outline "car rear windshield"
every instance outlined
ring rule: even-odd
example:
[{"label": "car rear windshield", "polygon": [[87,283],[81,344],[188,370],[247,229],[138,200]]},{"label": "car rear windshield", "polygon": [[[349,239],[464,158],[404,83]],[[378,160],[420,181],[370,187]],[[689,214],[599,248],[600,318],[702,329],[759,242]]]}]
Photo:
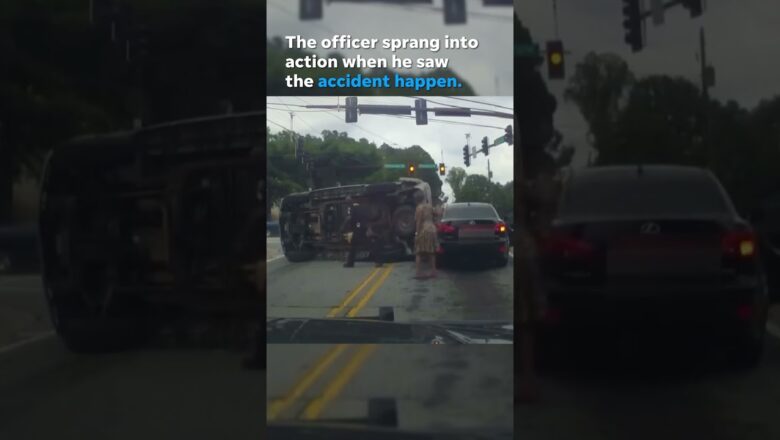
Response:
[{"label": "car rear windshield", "polygon": [[465,205],[463,206],[450,206],[445,209],[443,215],[443,220],[475,219],[498,219],[497,213],[492,206],[469,206]]},{"label": "car rear windshield", "polygon": [[667,178],[645,178],[627,175],[624,179],[613,177],[601,179],[594,175],[573,180],[564,193],[559,212],[560,217],[583,216],[658,216],[663,215],[678,216],[701,215],[706,216],[731,214],[730,205],[716,182],[707,176],[675,176]]}]

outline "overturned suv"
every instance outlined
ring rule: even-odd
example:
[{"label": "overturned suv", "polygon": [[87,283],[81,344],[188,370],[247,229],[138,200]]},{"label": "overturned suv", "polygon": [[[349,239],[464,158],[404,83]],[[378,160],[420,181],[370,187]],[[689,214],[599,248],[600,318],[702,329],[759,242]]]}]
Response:
[{"label": "overturned suv", "polygon": [[[351,185],[317,189],[308,192],[291,194],[283,198],[280,205],[280,217],[279,221],[281,242],[284,254],[289,262],[309,261],[319,255],[344,252],[349,244],[344,238],[343,227],[351,205],[356,203],[361,205],[365,211],[370,213],[368,224],[368,234],[384,234],[386,247],[383,251],[386,259],[403,259],[413,254],[415,227],[415,194],[419,192],[423,194],[426,201],[431,204],[431,190],[429,184],[417,178],[401,178],[395,182]],[[368,256],[365,250],[358,258]]]},{"label": "overturned suv", "polygon": [[261,112],[209,117],[158,125],[127,132],[78,138],[53,149],[46,160],[42,181],[39,228],[44,289],[56,332],[73,351],[103,351],[134,343],[155,327],[153,316],[171,317],[170,311],[191,308],[207,313],[260,315],[264,304],[263,242],[265,145],[265,115]]}]

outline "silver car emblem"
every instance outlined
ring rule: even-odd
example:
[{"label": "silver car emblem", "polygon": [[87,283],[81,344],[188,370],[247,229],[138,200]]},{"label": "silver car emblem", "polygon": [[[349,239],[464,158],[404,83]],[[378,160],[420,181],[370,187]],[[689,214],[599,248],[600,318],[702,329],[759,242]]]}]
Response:
[{"label": "silver car emblem", "polygon": [[640,232],[643,234],[658,234],[660,231],[660,226],[656,223],[652,222],[648,222],[643,224],[640,228]]}]

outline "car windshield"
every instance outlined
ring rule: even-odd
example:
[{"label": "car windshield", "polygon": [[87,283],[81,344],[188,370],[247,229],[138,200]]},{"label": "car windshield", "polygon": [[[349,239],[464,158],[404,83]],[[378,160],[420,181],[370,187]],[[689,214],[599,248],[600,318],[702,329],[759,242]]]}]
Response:
[{"label": "car windshield", "polygon": [[780,83],[772,78],[780,76],[780,45],[767,43],[780,36],[775,17],[780,16],[780,3],[763,1],[651,0],[590,1],[572,0],[515,0],[515,92],[522,159],[514,164],[524,172],[515,185],[520,217],[513,222],[518,238],[516,266],[523,279],[515,299],[527,318],[520,338],[533,348],[518,350],[518,404],[515,408],[515,438],[638,439],[683,438],[759,438],[780,435],[780,390],[765,386],[780,379],[780,222],[767,205],[780,196]]},{"label": "car windshield", "polygon": [[[485,321],[510,322],[514,319],[513,249],[508,229],[460,227],[457,233],[444,234],[436,222],[442,220],[471,220],[494,222],[513,211],[512,186],[514,172],[513,167],[493,165],[492,180],[480,171],[453,163],[448,170],[446,164],[462,158],[463,150],[444,149],[444,165],[436,159],[443,153],[432,145],[418,143],[419,137],[431,132],[455,142],[458,137],[448,127],[401,120],[378,110],[384,105],[403,106],[415,103],[407,97],[359,97],[356,105],[366,105],[374,113],[358,114],[358,123],[383,137],[364,139],[347,132],[355,124],[337,120],[330,113],[303,112],[296,118],[312,127],[329,126],[327,131],[301,127],[308,137],[299,137],[298,152],[289,148],[289,133],[270,123],[267,161],[275,177],[269,185],[269,216],[279,223],[279,236],[267,237],[267,319],[296,318],[346,320],[376,319],[397,323],[435,324],[443,321],[464,323]],[[268,105],[269,118],[283,117],[279,109],[299,105],[314,110],[331,104],[333,99],[313,96],[279,97]],[[331,338],[344,337],[344,342],[369,341],[374,329],[335,325],[322,328]],[[509,165],[515,151],[502,141],[490,149],[490,160]],[[480,101],[504,110],[513,108],[512,97],[483,97]],[[450,108],[464,103],[456,97],[442,96],[425,105]],[[469,123],[498,123],[511,115],[472,115]],[[394,138],[398,145],[383,144],[382,138]],[[475,163],[484,157],[474,155]]]},{"label": "car windshield", "polygon": [[449,206],[445,208],[442,218],[443,221],[449,220],[488,219],[498,219],[497,213],[493,207],[489,206],[482,206],[474,205],[470,206],[466,205],[459,205],[457,206]]}]

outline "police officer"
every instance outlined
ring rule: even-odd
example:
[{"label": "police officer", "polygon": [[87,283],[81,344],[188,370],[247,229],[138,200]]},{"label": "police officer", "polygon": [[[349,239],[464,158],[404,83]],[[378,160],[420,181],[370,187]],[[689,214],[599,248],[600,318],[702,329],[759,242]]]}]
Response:
[{"label": "police officer", "polygon": [[354,267],[355,255],[358,247],[366,244],[367,240],[367,222],[364,213],[364,209],[358,202],[353,202],[351,197],[348,196],[346,200],[348,205],[348,215],[342,227],[342,232],[352,232],[349,249],[344,267]]},{"label": "police officer", "polygon": [[[386,231],[377,224],[372,230],[369,226],[370,214],[368,207],[352,201],[352,197],[347,197],[347,202],[349,206],[348,216],[342,227],[342,232],[351,232],[352,236],[349,249],[344,267],[354,267],[354,261],[358,248],[369,248],[371,255],[374,260],[377,267],[382,266],[382,256],[385,240]],[[372,236],[369,240],[369,234]]]}]

